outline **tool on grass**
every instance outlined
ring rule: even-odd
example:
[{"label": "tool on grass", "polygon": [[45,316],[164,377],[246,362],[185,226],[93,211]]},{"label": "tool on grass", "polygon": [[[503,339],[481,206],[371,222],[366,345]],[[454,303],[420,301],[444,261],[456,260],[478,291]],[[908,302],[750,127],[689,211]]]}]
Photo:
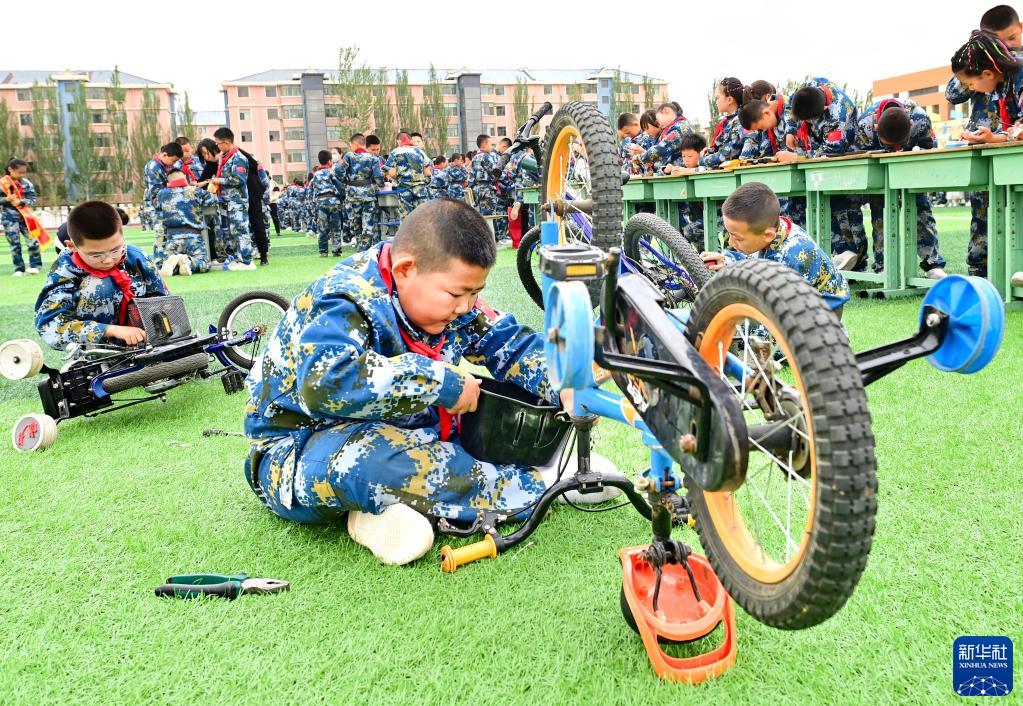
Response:
[{"label": "tool on grass", "polygon": [[232,432],[219,429],[209,428],[203,430],[202,434],[204,437],[219,436],[229,436],[244,437],[244,434],[240,432]]},{"label": "tool on grass", "polygon": [[289,590],[290,585],[287,581],[265,578],[252,578],[245,574],[226,575],[210,574],[191,574],[170,576],[165,583],[155,588],[155,596],[162,597],[193,598],[206,597],[221,597],[233,600],[244,594],[271,594]]}]

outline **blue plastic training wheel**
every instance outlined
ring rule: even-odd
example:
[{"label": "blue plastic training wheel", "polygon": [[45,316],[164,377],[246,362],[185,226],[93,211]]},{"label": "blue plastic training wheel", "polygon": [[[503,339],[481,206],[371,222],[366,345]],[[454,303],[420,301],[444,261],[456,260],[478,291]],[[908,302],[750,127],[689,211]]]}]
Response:
[{"label": "blue plastic training wheel", "polygon": [[550,381],[556,390],[585,388],[593,385],[592,368],[594,352],[594,325],[588,290],[582,281],[554,283],[549,292],[546,321],[547,335],[545,350]]},{"label": "blue plastic training wheel", "polygon": [[[931,306],[950,316],[948,330],[942,345],[926,359],[939,370],[967,374],[975,373],[984,368],[995,356],[1000,346],[1004,330],[1005,318],[1004,306],[997,290],[990,282],[980,277],[951,275],[933,285],[923,300],[923,307]],[[921,310],[921,322],[924,315]]]}]

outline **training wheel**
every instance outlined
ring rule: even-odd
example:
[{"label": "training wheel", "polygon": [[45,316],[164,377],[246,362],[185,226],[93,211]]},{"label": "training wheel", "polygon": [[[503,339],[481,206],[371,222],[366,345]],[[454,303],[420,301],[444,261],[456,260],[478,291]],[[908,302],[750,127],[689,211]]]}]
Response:
[{"label": "training wheel", "polygon": [[43,352],[39,345],[30,339],[13,339],[0,344],[0,374],[11,380],[19,380],[34,376],[39,373],[43,365]]},{"label": "training wheel", "polygon": [[[999,348],[1003,336],[1005,320],[1005,310],[997,289],[988,280],[972,276],[950,275],[934,284],[924,298],[923,307],[931,306],[948,315],[949,319],[947,333],[940,347],[926,359],[941,371],[969,374],[981,370],[993,359]],[[925,314],[921,311],[921,322]]]},{"label": "training wheel", "polygon": [[582,281],[556,282],[550,289],[546,318],[547,337],[545,351],[550,382],[556,390],[586,388],[593,384],[594,327],[590,297],[585,285]]},{"label": "training wheel", "polygon": [[16,421],[12,430],[12,443],[17,451],[24,452],[42,451],[51,447],[55,443],[58,432],[56,421],[50,415],[31,413],[23,416]]}]

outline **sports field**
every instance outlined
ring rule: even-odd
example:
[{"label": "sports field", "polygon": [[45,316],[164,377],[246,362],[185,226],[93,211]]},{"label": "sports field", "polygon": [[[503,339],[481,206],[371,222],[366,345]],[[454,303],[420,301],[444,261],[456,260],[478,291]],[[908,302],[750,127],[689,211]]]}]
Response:
[{"label": "sports field", "polygon": [[[40,410],[34,381],[0,382],[0,704],[331,703],[646,703],[952,703],[951,646],[958,635],[1008,635],[1022,643],[1023,505],[1019,446],[1023,430],[1023,313],[1009,313],[1002,351],[988,368],[974,376],[943,375],[921,360],[869,387],[880,487],[874,550],[855,595],[836,617],[802,633],[771,630],[740,611],[738,663],[720,679],[694,687],[658,681],[639,640],[619,614],[619,548],[647,542],[649,524],[631,509],[589,516],[558,505],[530,541],[494,561],[477,563],[448,576],[439,570],[440,546],[409,568],[383,567],[339,526],[304,527],[285,523],[261,507],[242,478],[245,439],[201,436],[206,427],[240,431],[244,395],[225,396],[219,381],[197,382],[171,391],[166,402],[141,405],[107,416],[63,423],[56,447],[39,454],[15,454],[7,431],[18,415]],[[170,281],[172,293],[184,295],[194,328],[205,329],[230,299],[246,289],[267,288],[292,297],[335,262],[317,256],[315,240],[291,233],[272,239],[271,266],[251,272],[218,272]],[[169,575],[194,572],[245,573],[291,581],[291,592],[274,596],[247,596],[233,602],[160,600],[151,591]],[[921,298],[879,302],[853,299],[843,317],[856,351],[915,332]],[[43,275],[13,279],[5,252],[0,270],[0,339],[35,336],[31,313]],[[543,319],[518,284],[512,251],[502,251],[485,293],[486,300],[537,327]],[[642,470],[647,454],[632,432],[605,422],[596,427],[596,448],[630,474]],[[949,272],[963,272],[969,209],[936,209]],[[128,241],[148,248],[152,235],[132,230]],[[695,532],[678,533],[695,544]]]}]

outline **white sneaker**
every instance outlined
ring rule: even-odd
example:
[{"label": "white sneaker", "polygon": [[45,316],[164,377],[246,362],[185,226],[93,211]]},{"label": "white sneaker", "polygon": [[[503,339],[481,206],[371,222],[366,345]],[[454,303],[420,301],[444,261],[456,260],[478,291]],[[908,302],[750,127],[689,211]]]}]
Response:
[{"label": "white sneaker", "polygon": [[39,273],[39,269],[34,267],[30,267],[26,269],[26,273],[30,275],[34,275]]},{"label": "white sneaker", "polygon": [[518,219],[522,203],[518,202],[515,202],[512,207],[510,215],[510,220],[516,220]]},{"label": "white sneaker", "polygon": [[1012,274],[1011,280],[1011,285],[1015,287],[1023,287],[1023,271]]},{"label": "white sneaker", "polygon": [[240,262],[231,262],[227,267],[228,270],[235,271],[242,271],[255,270],[258,268],[254,263],[244,264]]},{"label": "white sneaker", "polygon": [[933,280],[940,280],[948,276],[946,272],[940,267],[935,267],[925,272],[925,278]]},{"label": "white sneaker", "polygon": [[859,254],[853,251],[846,251],[833,256],[832,260],[837,269],[842,270],[852,270],[860,259]]},{"label": "white sneaker", "polygon": [[21,277],[25,275],[25,272],[21,270],[17,270],[12,273],[13,278],[14,277]]},{"label": "white sneaker", "polygon": [[[599,493],[582,494],[575,490],[567,492],[558,497],[558,501],[562,503],[571,502],[575,504],[588,505],[601,503],[617,497],[621,494],[620,489],[613,487],[606,487]],[[613,462],[599,454],[591,451],[590,456],[590,464],[591,470],[606,474],[620,472]],[[558,453],[549,465],[537,468],[548,488],[558,480],[559,462],[562,454]],[[561,475],[562,479],[570,478],[575,475],[577,468],[577,457],[574,452],[568,460],[564,471]]]},{"label": "white sneaker", "polygon": [[433,545],[434,537],[433,529],[428,519],[407,505],[397,504],[386,507],[382,513],[377,515],[367,512],[349,511],[347,525],[348,533],[355,542],[367,548],[384,564],[403,565],[411,562],[425,555]]},{"label": "white sneaker", "polygon": [[190,259],[188,255],[182,254],[178,256],[178,274],[184,276],[190,276],[192,272]]},{"label": "white sneaker", "polygon": [[166,258],[159,271],[162,277],[165,279],[172,277],[175,271],[177,263],[177,255],[173,255]]}]

